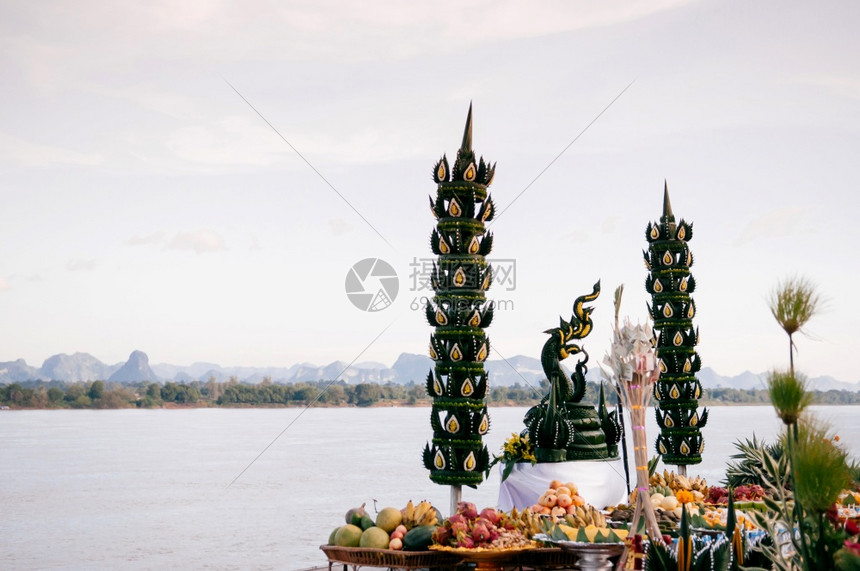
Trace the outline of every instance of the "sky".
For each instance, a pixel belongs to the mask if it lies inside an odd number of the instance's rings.
[[[686,0],[527,3],[488,1],[418,3],[377,0],[357,3],[313,2],[0,2],[0,362],[22,358],[35,367],[55,353],[87,352],[107,363],[123,363],[134,349],[146,352],[153,363],[288,366],[295,363],[380,362],[390,366],[400,353],[425,353],[431,330],[420,310],[433,221],[426,197],[436,194],[430,171],[441,155],[456,156],[470,102],[474,106],[473,149],[498,165],[490,191],[501,215],[490,225],[495,238],[491,258],[509,273],[487,293],[499,308],[489,330],[494,357],[539,356],[548,329],[600,278],[603,292],[595,303],[594,330],[583,343],[595,366],[607,349],[613,318],[612,291],[625,284],[621,315],[646,320],[645,226],[661,215],[665,180],[675,215],[693,223],[697,314],[702,362],[725,376],[788,367],[788,339],[768,311],[767,296],[786,276],[808,276],[826,302],[797,341],[796,367],[808,375],[860,381],[853,359],[860,345],[858,193],[860,134],[860,4],[849,2],[706,1]],[[361,311],[344,293],[350,266],[368,257],[384,260],[396,270],[400,285],[394,303],[379,312]]]

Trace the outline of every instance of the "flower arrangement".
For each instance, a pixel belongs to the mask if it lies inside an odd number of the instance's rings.
[[[497,464],[501,462],[504,466],[501,477],[502,483],[511,473],[515,465],[521,462],[529,462],[534,465],[537,461],[535,456],[534,445],[530,440],[528,434],[525,430],[522,434],[512,433],[510,437],[504,442],[501,455],[495,455],[488,467],[487,473]]]

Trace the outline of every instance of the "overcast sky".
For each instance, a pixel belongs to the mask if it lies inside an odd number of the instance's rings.
[[[854,358],[860,348],[858,190],[860,186],[860,38],[860,4],[853,2],[702,1],[510,2],[298,2],[1,2],[0,7],[0,200],[0,362],[22,358],[35,367],[55,353],[87,352],[108,363],[122,362],[137,348],[155,363],[284,366],[299,362],[376,361],[390,365],[401,352],[425,353],[431,330],[416,307],[433,224],[427,197],[436,191],[429,172],[441,154],[456,155],[470,100],[474,105],[474,150],[498,165],[491,192],[502,215],[493,223],[494,257],[516,271],[516,282],[497,283],[488,295],[501,304],[489,333],[496,358],[521,354],[538,357],[548,330],[601,278],[593,332],[584,344],[594,363],[604,355],[611,332],[613,289],[625,283],[622,314],[645,320],[644,228],[660,216],[665,178],[676,216],[693,222],[699,352],[705,364],[724,376],[788,366],[788,341],[768,311],[766,297],[781,278],[798,273],[816,281],[828,305],[807,327],[814,338],[797,337],[797,367],[811,376],[828,375],[851,382],[860,380]],[[400,276],[400,291],[391,308],[369,314],[352,306],[343,289],[349,266],[366,257],[386,259]]]

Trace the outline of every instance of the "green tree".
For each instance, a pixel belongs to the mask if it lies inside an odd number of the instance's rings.
[[[297,386],[292,396],[292,401],[300,401],[308,403],[314,401],[319,393],[319,389],[315,386],[307,385],[305,382]]]
[[[330,386],[321,396],[319,400],[322,403],[334,405],[344,404],[347,400],[347,395],[343,385],[338,383],[335,383]]]
[[[64,400],[70,403],[75,403],[79,397],[86,396],[87,390],[83,383],[73,383],[66,386]]]
[[[379,401],[382,395],[382,390],[380,386],[376,384],[362,383],[355,386],[354,403],[358,406],[369,406]]]
[[[62,401],[65,395],[65,393],[61,388],[57,387],[50,387],[47,392],[48,400],[52,403],[58,403]]]
[[[794,358],[793,354],[796,347],[793,340],[793,335],[799,332],[805,334],[804,328],[810,319],[820,311],[822,306],[822,299],[815,285],[805,277],[794,276],[782,280],[771,293],[768,301],[769,309],[781,328],[785,331],[789,338],[790,372],[794,376]]]
[[[104,381],[98,380],[92,383],[87,393],[88,397],[93,400],[99,399],[103,397],[105,392],[105,385]]]
[[[6,387],[6,401],[13,405],[19,405],[23,404],[24,398],[24,391],[22,386],[18,383],[14,383]]]

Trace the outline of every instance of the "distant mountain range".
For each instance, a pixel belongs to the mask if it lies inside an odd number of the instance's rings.
[[[124,383],[143,381],[203,382],[213,379],[221,383],[234,377],[240,382],[256,384],[267,377],[278,383],[311,382],[321,380],[339,379],[351,384],[368,383],[423,383],[432,367],[432,361],[428,356],[406,353],[401,354],[392,366],[376,362],[366,362],[349,365],[342,361],[336,361],[324,366],[302,363],[287,367],[222,367],[213,363],[198,362],[188,366],[161,364],[150,365],[148,356],[143,351],[133,351],[126,363],[107,365],[88,353],[60,354],[47,358],[40,368],[30,366],[22,359],[0,363],[0,383],[6,384],[31,380],[54,380],[68,382],[99,380]],[[537,387],[544,377],[539,359],[519,355],[506,360],[490,360],[484,363],[494,386],[530,385]],[[745,372],[733,377],[725,377],[706,367],[697,374],[704,388],[760,389],[765,387],[765,373]],[[860,391],[860,383],[843,382],[827,376],[809,379],[812,390],[837,390]],[[600,382],[600,369],[595,365],[588,371],[588,381]]]

